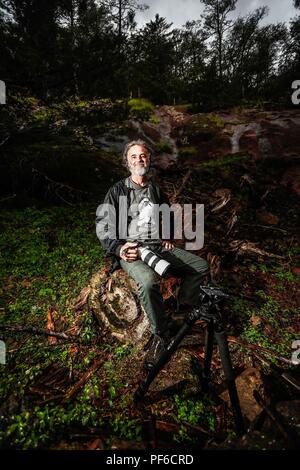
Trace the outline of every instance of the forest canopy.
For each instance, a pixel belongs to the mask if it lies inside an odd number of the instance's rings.
[[[200,0],[199,5],[199,17],[188,21],[180,28],[174,28],[167,18],[156,15],[142,27],[138,27],[135,17],[138,10],[144,10],[148,7],[137,0],[13,0],[0,0],[0,40],[2,52],[0,76],[10,90],[35,96],[48,102],[73,96],[88,100],[98,97],[115,99],[133,97],[145,97],[157,104],[191,102],[195,108],[208,109],[234,105],[243,101],[281,101],[286,105],[290,100],[291,83],[297,78],[300,62],[300,15],[295,16],[289,23],[266,24],[261,21],[269,15],[266,7],[257,8],[249,14],[232,19],[232,14],[236,8],[237,0]],[[294,6],[299,8],[299,0],[294,0]],[[205,8],[201,16],[201,2]]]

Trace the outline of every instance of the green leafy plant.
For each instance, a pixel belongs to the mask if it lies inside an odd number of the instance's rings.
[[[176,394],[174,397],[174,405],[176,417],[177,420],[181,425],[179,433],[176,437],[176,440],[183,441],[190,440],[188,433],[188,428],[184,425],[187,423],[194,426],[198,425],[198,424],[208,428],[211,432],[215,431],[216,425],[216,417],[213,409],[213,405],[211,401],[207,398],[202,400],[192,399],[183,399]]]

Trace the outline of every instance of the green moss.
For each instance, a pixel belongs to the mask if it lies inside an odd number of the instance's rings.
[[[149,100],[145,99],[132,99],[128,101],[129,110],[131,115],[138,119],[146,120],[149,119],[154,109],[154,106]]]
[[[63,332],[74,325],[74,312],[71,307],[82,288],[86,286],[92,274],[102,266],[103,252],[95,234],[94,223],[94,208],[87,205],[75,209],[56,207],[40,210],[29,208],[22,211],[2,212],[0,219],[2,230],[0,241],[1,254],[0,267],[2,273],[1,292],[1,323],[18,323],[45,328],[47,323],[47,313],[50,308],[54,312],[57,329]],[[14,394],[18,396],[18,404],[21,397],[26,397],[29,387],[38,381],[49,369],[60,367],[68,371],[72,362],[75,373],[80,364],[84,373],[96,357],[96,350],[91,346],[98,336],[92,316],[88,310],[82,310],[79,321],[81,352],[78,358],[72,355],[72,346],[63,343],[57,347],[49,347],[47,338],[26,333],[1,332],[1,337],[11,349],[11,345],[19,344],[23,346],[13,354],[8,354],[6,367],[0,370],[0,396],[3,401]],[[26,449],[44,446],[58,438],[61,433],[71,425],[92,426],[102,426],[102,410],[94,401],[99,399],[100,387],[98,377],[94,376],[85,386],[75,402],[66,406],[47,405],[36,406],[27,399],[22,411],[16,406],[13,412],[6,416],[0,427],[0,440],[3,446]],[[84,352],[84,346],[88,343],[89,352],[87,356]],[[116,390],[119,384],[114,383]]]
[[[200,113],[202,114],[197,114],[193,119],[192,124],[192,128],[196,129],[195,130],[203,128],[204,129],[210,128],[214,126],[213,125],[212,121],[208,118],[209,115],[205,113]]]
[[[51,115],[47,109],[45,108],[40,108],[32,113],[30,119],[33,124],[39,124],[44,122],[49,119]]]
[[[292,283],[296,283],[300,282],[300,277],[294,274],[291,270],[291,269],[280,267],[267,266],[266,264],[262,263],[254,263],[251,265],[251,269],[254,273],[257,270],[264,273],[274,274],[277,279],[282,281],[286,281]],[[295,249],[295,253],[297,253],[297,246]]]
[[[197,155],[198,151],[197,147],[189,146],[184,147],[180,148],[179,153],[179,158],[182,159],[188,158]]]
[[[172,149],[171,147],[167,142],[163,141],[157,141],[155,145],[155,152],[159,154],[160,153],[165,153],[172,154]]]
[[[217,128],[222,129],[224,128],[225,124],[225,123],[218,115],[214,114],[208,114],[208,118]]]
[[[153,114],[149,119],[149,123],[150,122],[153,124],[158,125],[160,122],[160,118],[157,116]]]
[[[236,163],[249,161],[250,157],[248,154],[244,154],[240,153],[242,154],[229,155],[222,158],[208,160],[200,163],[201,168],[213,169],[215,168],[232,165]]]

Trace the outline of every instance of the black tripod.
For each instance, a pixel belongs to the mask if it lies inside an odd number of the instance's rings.
[[[155,378],[162,368],[168,361],[183,339],[197,320],[204,320],[207,326],[205,340],[205,353],[204,368],[202,374],[203,383],[202,388],[205,393],[208,389],[208,385],[210,377],[211,363],[213,351],[214,338],[216,339],[228,389],[237,431],[240,435],[244,433],[244,425],[243,418],[240,407],[239,399],[235,383],[227,339],[222,320],[221,309],[221,304],[223,300],[235,294],[227,294],[217,287],[205,286],[200,286],[199,307],[194,308],[187,316],[179,332],[171,339],[162,355],[159,358],[155,366],[148,374],[145,380],[141,381],[135,393],[134,398],[135,402],[140,401]],[[245,296],[239,295],[237,296],[252,301],[257,299]]]

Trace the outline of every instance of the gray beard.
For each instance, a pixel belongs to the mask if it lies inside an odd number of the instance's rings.
[[[131,174],[131,175],[138,176],[143,176],[147,174],[149,170],[149,165],[144,167],[138,168],[136,168],[132,166],[129,166],[129,170]]]

